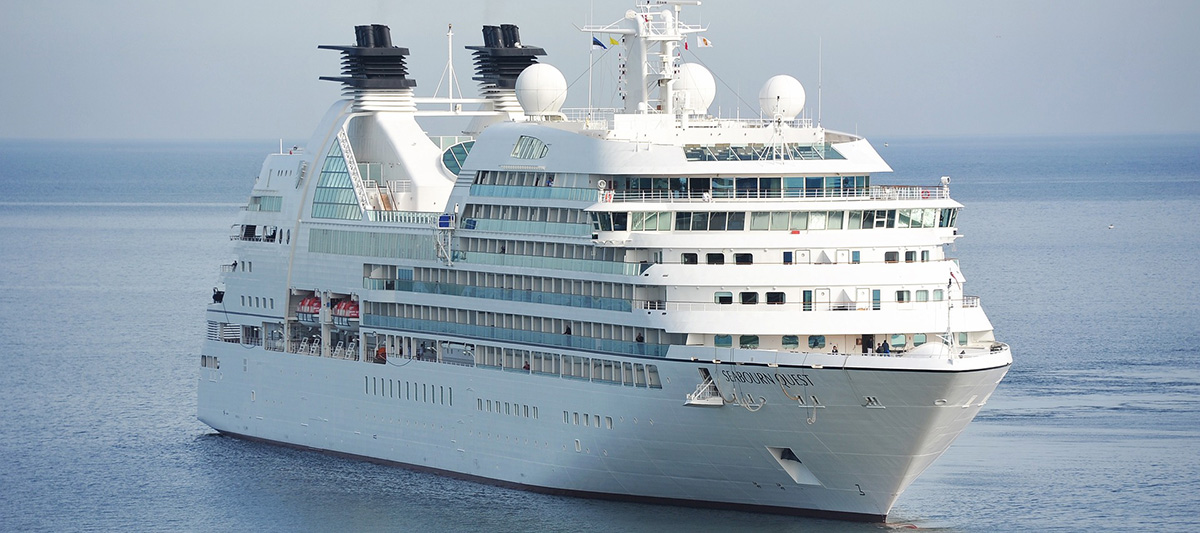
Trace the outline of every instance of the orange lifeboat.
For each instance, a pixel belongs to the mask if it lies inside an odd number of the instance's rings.
[[[320,299],[316,297],[308,297],[301,300],[297,306],[297,319],[301,321],[315,323],[319,321],[321,305]]]
[[[359,306],[357,302],[350,300],[345,300],[335,304],[332,309],[333,323],[338,326],[350,328],[357,328],[359,319]]]

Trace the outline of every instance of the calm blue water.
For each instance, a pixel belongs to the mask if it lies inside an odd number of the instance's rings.
[[[272,142],[232,144],[59,143],[2,141],[0,145],[0,321],[5,345],[0,366],[0,530],[341,531],[345,530],[586,531],[881,531],[888,526],[570,499],[507,490],[334,457],[219,437],[195,419],[195,380],[205,305],[221,264],[230,259],[227,233]],[[948,173],[955,197],[967,205],[959,220],[964,237],[952,253],[963,260],[968,293],[981,296],[1000,338],[1013,346],[1017,363],[981,415],[949,452],[907,491],[892,512],[890,524],[948,531],[1194,531],[1200,526],[1200,305],[1200,136],[1120,139],[878,139],[875,144],[897,172],[878,181],[929,184]]]

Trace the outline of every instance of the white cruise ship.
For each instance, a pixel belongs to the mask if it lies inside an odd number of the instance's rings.
[[[803,117],[805,97],[801,84],[787,75],[772,77],[758,93],[763,119],[728,119],[709,114],[716,83],[706,67],[682,60],[685,43],[696,41],[701,28],[680,21],[686,1],[643,1],[612,25],[586,27],[584,35],[621,53],[622,109],[561,109],[568,86],[540,48],[524,44],[515,25],[484,26],[481,46],[471,46],[481,93],[478,98],[418,98],[404,63],[409,49],[393,46],[387,25],[358,26],[355,46],[320,46],[342,53],[342,76],[345,99],[334,103],[306,146],[268,156],[230,236],[237,259],[224,265],[210,305],[198,384],[198,417],[220,433],[376,460],[457,477],[542,492],[635,501],[882,521],[906,487],[950,445],[986,402],[1013,361],[945,248],[958,238],[948,178],[931,178],[929,186],[881,186],[876,177],[891,170],[863,137],[829,130]],[[428,116],[472,116],[464,136],[431,138],[417,121]]]

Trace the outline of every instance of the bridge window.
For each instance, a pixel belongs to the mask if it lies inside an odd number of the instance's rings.
[[[758,292],[740,292],[740,300],[741,304],[746,305],[752,305],[758,303]]]
[[[766,303],[772,305],[776,305],[785,303],[785,292],[766,292]]]
[[[724,264],[724,253],[709,253],[705,255],[707,264],[719,265]]]
[[[518,139],[514,146],[511,157],[521,159],[537,159],[544,158],[548,153],[548,146],[542,141],[535,137],[521,135]]]

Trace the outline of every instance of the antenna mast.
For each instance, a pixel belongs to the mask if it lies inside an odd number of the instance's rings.
[[[822,89],[823,59],[823,39],[819,37],[819,47],[818,70],[818,116],[817,127],[821,128],[821,103]]]

